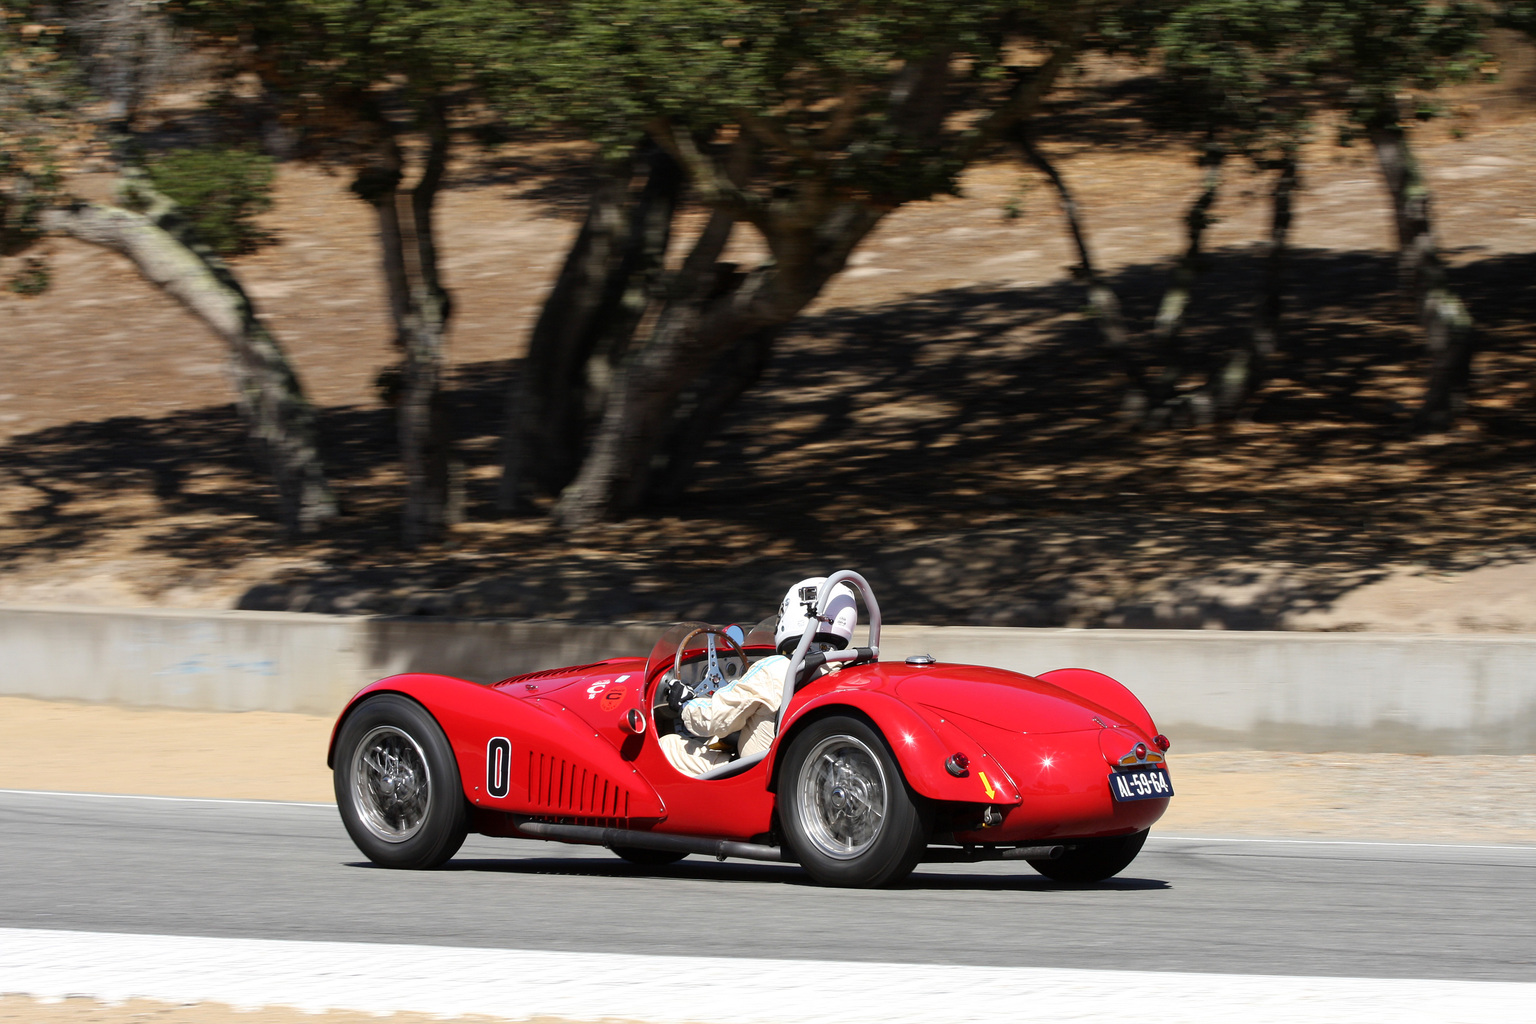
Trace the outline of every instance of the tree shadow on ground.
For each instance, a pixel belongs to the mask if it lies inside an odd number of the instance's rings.
[[[450,189],[504,186],[515,191],[520,202],[536,204],[544,215],[570,219],[585,216],[598,178],[599,165],[596,150],[583,140],[553,132],[522,140],[516,147],[497,146],[474,153],[454,170],[447,183]]]
[[[1051,94],[1030,124],[1036,139],[1049,144],[1055,150],[1102,153],[1165,152],[1173,142],[1195,152],[1202,137],[1190,128],[1186,110],[1170,92],[1169,82],[1162,75],[1150,75],[1122,67],[1117,73],[1103,69],[1099,74],[1068,83],[1067,87]]]
[[[0,569],[85,548],[106,531],[134,531],[139,545],[191,574],[214,572],[241,579],[254,554],[281,560],[250,579],[242,607],[311,611],[557,618],[754,620],[770,611],[782,590],[803,575],[847,565],[867,572],[892,620],[952,624],[1276,628],[1399,565],[1451,571],[1531,557],[1536,547],[1536,492],[1528,483],[1536,442],[1529,335],[1536,318],[1536,253],[1472,260],[1454,272],[1481,325],[1474,414],[1456,431],[1417,438],[1405,429],[1422,388],[1423,356],[1387,254],[1305,251],[1293,257],[1285,349],[1268,383],[1237,423],[1146,433],[1120,419],[1123,376],[1081,314],[1079,287],[1067,281],[1032,288],[970,287],[803,317],[784,339],[760,385],[745,396],[704,451],[696,482],[663,509],[568,536],[541,519],[495,520],[493,511],[504,363],[461,366],[451,392],[466,468],[470,522],[445,546],[406,553],[397,547],[401,485],[390,409],[343,407],[322,410],[325,457],[347,515],[323,535],[290,547],[277,535],[271,490],[250,461],[232,408],[76,423],[18,437],[0,451],[11,521]],[[1254,251],[1215,253],[1188,327],[1185,386],[1194,386],[1243,335],[1260,266]],[[1114,278],[1133,318],[1150,320],[1167,268],[1148,264]]]

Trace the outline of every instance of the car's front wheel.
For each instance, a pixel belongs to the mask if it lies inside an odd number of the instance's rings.
[[[1057,860],[1028,860],[1029,864],[1041,874],[1056,881],[1071,883],[1089,883],[1102,881],[1114,876],[1129,866],[1141,850],[1149,834],[1149,829],[1128,835],[1082,840],[1070,844]]]
[[[908,875],[922,857],[928,841],[929,819],[927,803],[909,789],[894,757],[878,732],[860,719],[838,716],[814,722],[790,742],[779,781],[780,819],[790,851],[814,880],[826,885],[869,887],[892,883]]]
[[[368,698],[348,716],[339,734],[334,757],[334,791],[344,824],[357,847],[374,863],[390,868],[423,869],[437,867],[452,857],[467,836],[467,811],[457,766],[447,739],[438,723],[421,705],[403,695],[386,693]]]

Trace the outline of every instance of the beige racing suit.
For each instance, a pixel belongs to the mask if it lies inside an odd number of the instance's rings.
[[[739,679],[725,684],[712,697],[690,699],[681,709],[681,723],[692,736],[675,733],[660,736],[659,741],[667,757],[678,770],[688,775],[698,775],[730,760],[728,751],[720,748],[720,741],[739,731],[737,750],[742,757],[767,749],[773,740],[789,662],[788,658],[776,654],[758,661]]]

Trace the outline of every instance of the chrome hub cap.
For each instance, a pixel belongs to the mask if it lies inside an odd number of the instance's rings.
[[[418,743],[407,734],[392,726],[380,726],[369,732],[355,749],[352,770],[354,804],[364,825],[378,838],[391,843],[404,842],[416,834],[424,823],[430,804],[430,774],[424,753]]]
[[[821,853],[839,860],[853,859],[868,849],[877,839],[882,829],[888,801],[887,781],[879,760],[867,745],[853,736],[839,735],[822,740],[811,752],[799,779],[799,817],[804,833]]]

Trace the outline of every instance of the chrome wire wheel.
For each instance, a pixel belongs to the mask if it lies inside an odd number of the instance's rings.
[[[374,836],[388,843],[403,843],[417,834],[426,820],[431,804],[431,776],[424,751],[414,738],[396,727],[385,725],[370,730],[354,749],[352,768],[352,793],[354,806],[362,823]]]
[[[820,853],[837,860],[852,860],[867,851],[878,839],[884,826],[889,805],[888,782],[880,759],[861,739],[841,733],[823,738],[811,751],[799,776],[797,808],[801,826],[805,835]]]

